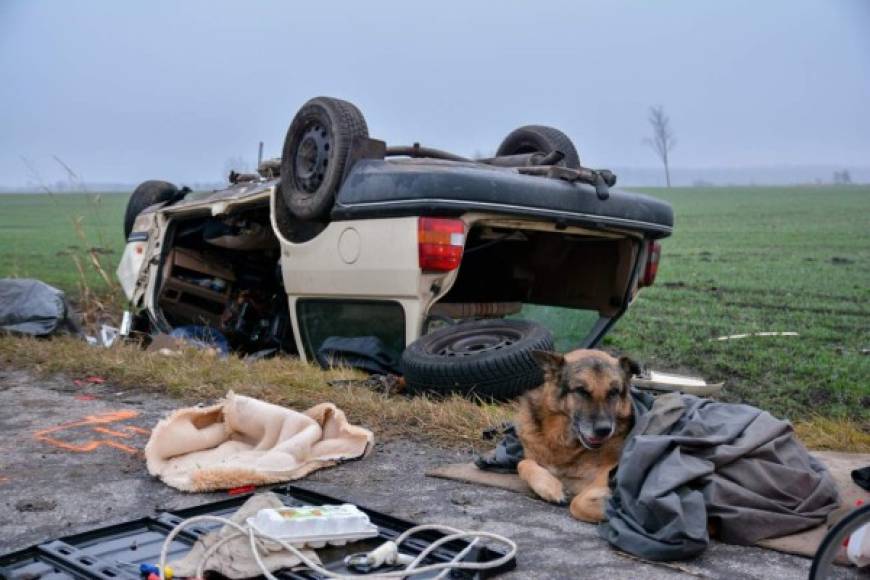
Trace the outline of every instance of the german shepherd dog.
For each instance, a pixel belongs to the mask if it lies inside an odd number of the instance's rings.
[[[608,483],[609,471],[618,464],[625,438],[632,426],[632,406],[629,395],[631,375],[640,373],[639,365],[627,357],[615,358],[599,350],[576,350],[564,355],[536,350],[534,356],[544,373],[544,383],[522,397],[516,423],[525,458],[518,464],[518,474],[539,497],[551,502],[566,506],[571,496],[570,512],[575,519],[595,523],[604,520],[604,505],[610,494]]]

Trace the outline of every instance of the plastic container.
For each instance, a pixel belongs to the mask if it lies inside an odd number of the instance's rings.
[[[368,516],[352,504],[335,505],[292,507],[260,510],[254,517],[248,518],[247,523],[261,532],[288,542],[298,547],[320,548],[327,544],[340,546],[350,542],[378,536],[378,527],[371,523]]]

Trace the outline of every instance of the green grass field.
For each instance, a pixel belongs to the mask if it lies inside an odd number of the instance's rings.
[[[712,381],[725,381],[729,399],[749,402],[794,419],[816,415],[844,417],[870,422],[870,247],[870,187],[839,187],[659,189],[645,191],[672,202],[676,216],[675,235],[663,241],[662,260],[656,285],[644,291],[605,342],[605,346],[631,354],[656,369],[696,372]],[[77,294],[81,280],[72,256],[85,265],[87,283],[96,291],[105,290],[105,284],[88,264],[87,250],[100,247],[100,258],[112,277],[123,247],[122,216],[127,196],[118,194],[96,196],[68,195],[0,195],[0,275],[38,278]],[[582,326],[563,316],[550,324],[563,349],[571,345]],[[763,331],[798,331],[799,337],[754,337],[722,342],[710,340],[718,336]],[[80,238],[73,223],[80,218],[85,239]]]
[[[675,234],[663,242],[663,254],[656,286],[644,291],[607,340],[606,345],[631,353],[658,368],[683,368],[702,373],[708,380],[725,381],[732,400],[743,400],[791,417],[804,417],[813,413],[840,414],[870,421],[870,306],[870,187],[797,187],[789,188],[731,188],[648,190],[674,204],[676,223]],[[800,337],[754,337],[722,342],[709,340],[718,336],[762,331],[795,331]]]
[[[122,218],[127,200],[127,194],[104,194],[96,195],[74,194],[12,194],[0,196],[0,245],[3,249],[0,255],[0,276],[28,277],[37,278],[63,289],[73,296],[79,295],[82,278],[76,266],[76,259],[84,266],[85,282],[96,292],[106,292],[107,286],[90,262],[89,250],[96,248],[99,259],[113,279],[124,245]],[[75,226],[78,220],[81,227]]]

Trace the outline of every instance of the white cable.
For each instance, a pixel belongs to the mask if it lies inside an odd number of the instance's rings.
[[[442,571],[436,578],[442,578],[452,569],[482,570],[498,567],[510,561],[516,554],[518,545],[510,539],[494,533],[479,531],[464,531],[447,526],[437,525],[423,525],[410,528],[397,537],[394,542],[396,549],[411,536],[421,531],[434,530],[446,535],[428,546],[403,570],[348,575],[331,572],[310,559],[298,548],[280,539],[249,526],[244,526],[225,518],[209,515],[202,515],[186,519],[174,527],[165,540],[161,549],[158,569],[161,580],[165,580],[165,571],[167,554],[172,541],[184,528],[199,522],[217,522],[235,529],[236,533],[222,538],[206,550],[197,567],[197,574],[201,579],[207,559],[224,543],[242,536],[248,536],[253,557],[264,576],[269,580],[277,580],[263,562],[256,543],[257,539],[265,539],[276,543],[299,559],[312,570],[329,578],[341,580],[350,580],[362,578],[403,578],[419,574]],[[488,539],[508,546],[508,552],[499,558],[485,562],[462,562],[461,559],[482,539]],[[471,542],[450,561],[417,567],[433,551],[445,543],[470,537]]]

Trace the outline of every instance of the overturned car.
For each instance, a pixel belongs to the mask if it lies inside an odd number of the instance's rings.
[[[595,346],[623,313],[642,287],[654,283],[660,252],[658,240],[672,232],[673,214],[667,203],[648,196],[617,190],[612,172],[583,168],[571,140],[551,127],[524,126],[507,135],[493,158],[474,160],[418,145],[393,147],[369,137],[364,117],[352,103],[320,96],[305,103],[288,128],[281,159],[261,163],[257,174],[231,174],[227,189],[198,195],[163,181],[143,182],[130,198],[125,219],[126,247],[117,273],[133,312],[132,330],[155,333],[195,324],[219,331],[237,352],[252,353],[271,349],[313,360],[335,338],[375,337],[389,358],[399,356],[409,386],[445,392],[456,390],[501,398],[514,396],[541,380],[530,350],[554,347],[550,333],[532,321],[546,306],[584,311],[572,333],[583,347]]]

